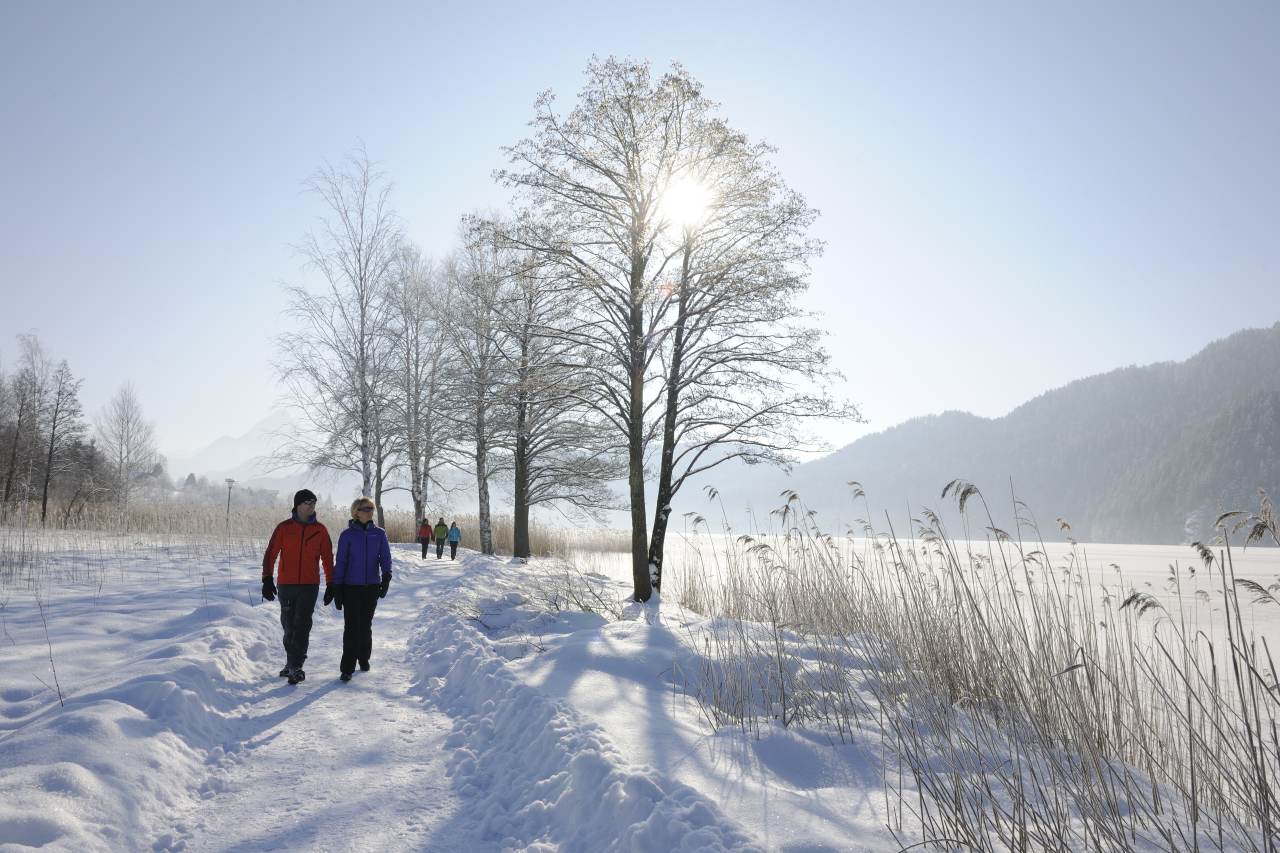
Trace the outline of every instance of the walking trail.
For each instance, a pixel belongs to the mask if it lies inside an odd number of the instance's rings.
[[[459,577],[458,564],[446,565],[395,551],[394,578],[387,598],[380,600],[374,619],[370,672],[357,671],[349,684],[337,680],[342,630],[342,613],[317,605],[304,683],[290,687],[283,678],[251,700],[234,735],[244,746],[206,786],[203,801],[191,807],[188,850],[250,850],[303,849],[323,851],[397,849],[444,851],[482,848],[475,820],[469,818],[446,773],[446,740],[453,721],[415,690],[413,668],[406,655],[407,640],[429,594],[427,571],[436,590]],[[273,663],[262,677],[273,678],[278,667]]]

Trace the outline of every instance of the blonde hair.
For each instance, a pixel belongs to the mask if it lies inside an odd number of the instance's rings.
[[[376,504],[372,498],[367,496],[361,496],[352,502],[350,509],[351,518],[358,520],[357,512],[357,508],[366,505],[366,504],[371,505],[376,509]]]

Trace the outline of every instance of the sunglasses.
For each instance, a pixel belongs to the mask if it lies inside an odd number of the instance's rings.
[[[356,512],[373,512],[375,508],[373,507],[359,507]]]
[[[307,500],[300,503],[299,505],[309,505],[313,506],[316,504],[316,500]]]

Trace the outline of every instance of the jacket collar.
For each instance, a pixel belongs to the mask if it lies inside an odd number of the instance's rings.
[[[295,509],[291,514],[292,519],[303,524],[311,524],[316,522],[316,515],[314,512],[305,519],[301,518]]]

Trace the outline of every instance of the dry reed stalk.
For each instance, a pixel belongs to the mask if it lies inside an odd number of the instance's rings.
[[[788,497],[782,533],[739,538],[684,567],[681,603],[704,614],[731,617],[704,641],[702,670],[689,685],[711,723],[755,731],[772,716],[782,724],[820,722],[840,734],[871,724],[902,763],[901,773],[884,773],[886,797],[907,808],[930,836],[955,838],[976,849],[1209,849],[1276,850],[1280,696],[1269,651],[1245,632],[1238,593],[1258,591],[1234,577],[1230,551],[1216,562],[1228,624],[1197,630],[1181,599],[1176,615],[1147,594],[1128,595],[1122,605],[1098,603],[1091,592],[1100,580],[1086,553],[1074,546],[1065,566],[1052,566],[1033,526],[1031,548],[1022,541],[1024,520],[1012,535],[987,524],[983,539],[951,538],[935,514],[925,512],[916,539],[905,543],[892,532],[841,545],[814,528],[793,495]],[[969,507],[986,508],[980,492],[966,483],[948,487]],[[796,647],[807,647],[817,666],[797,667]],[[1182,575],[1175,567],[1169,581],[1180,595]]]

